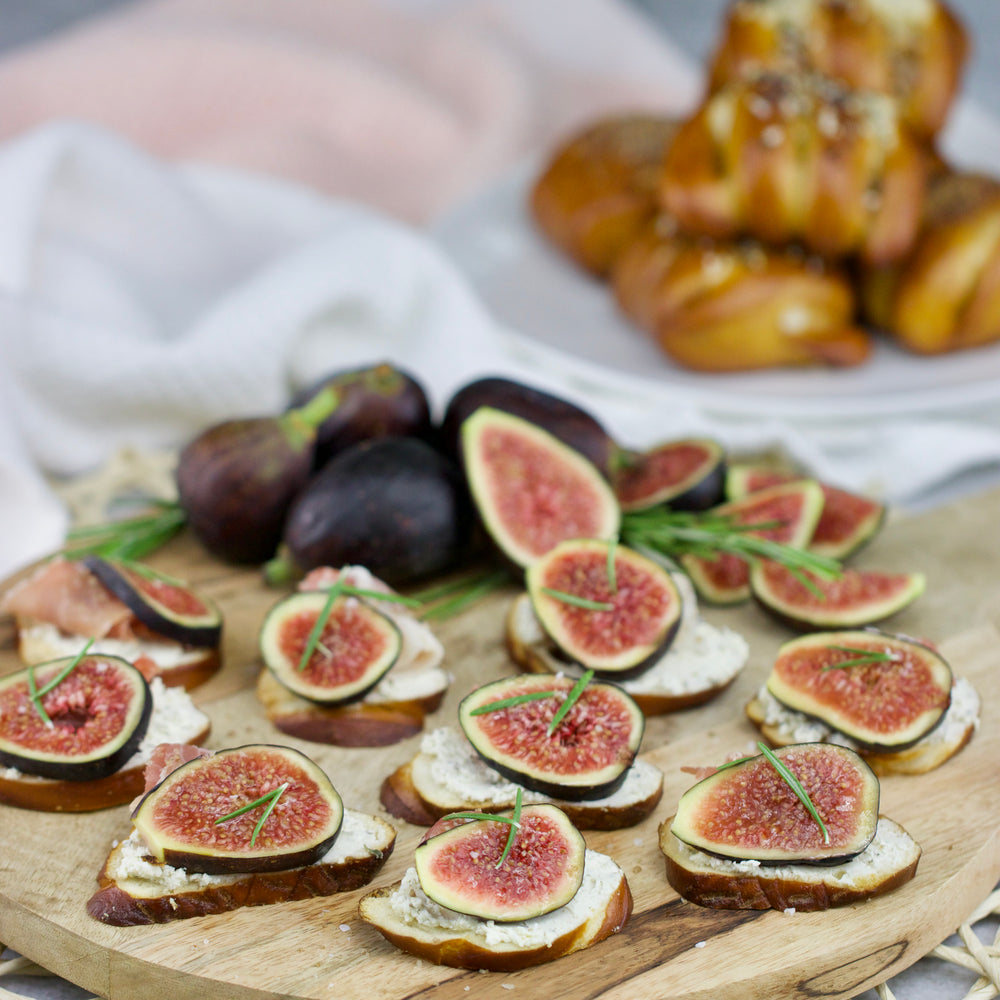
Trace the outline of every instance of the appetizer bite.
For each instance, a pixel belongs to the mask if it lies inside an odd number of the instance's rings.
[[[636,702],[616,685],[593,681],[586,674],[577,681],[555,674],[507,677],[484,685],[463,699],[458,711],[462,733],[444,726],[423,736],[418,754],[391,773],[383,782],[380,799],[389,813],[418,825],[430,825],[449,812],[472,809],[480,811],[511,807],[519,793],[527,803],[555,802],[580,829],[616,829],[637,824],[649,814],[662,796],[662,771],[636,756],[644,729],[644,717]]]
[[[451,679],[442,666],[445,650],[428,625],[418,620],[404,599],[361,566],[347,566],[340,569],[322,568],[313,571],[300,583],[298,592],[278,602],[267,615],[260,632],[260,649],[265,668],[258,677],[257,694],[270,721],[283,733],[315,742],[344,746],[385,746],[421,732],[425,716],[438,707]]]
[[[158,676],[148,681],[141,671],[121,657],[85,652],[32,666],[0,679],[0,802],[41,811],[83,812],[107,808],[128,802],[142,792],[145,767],[156,744],[169,740],[203,740],[210,731],[210,720],[194,706],[184,688],[167,688]]]
[[[5,594],[0,608],[15,618],[19,655],[25,663],[33,664],[77,653],[91,640],[90,652],[119,656],[140,667],[147,676],[159,676],[167,686],[182,686],[189,691],[219,671],[222,616],[212,601],[183,583],[141,564],[110,561],[91,555],[75,561],[58,556],[48,561]]]
[[[587,849],[582,837],[562,811],[550,805],[522,805],[519,795],[511,816],[468,813],[444,818],[431,828],[415,852],[414,862],[401,881],[366,894],[360,902],[360,916],[398,948],[431,962],[461,968],[507,972],[544,963],[593,945],[622,929],[632,911],[632,897],[625,875],[610,857]]]
[[[99,888],[87,904],[87,914],[105,923],[122,926],[163,922],[351,890],[367,884],[393,850],[395,829],[377,817],[347,809],[329,778],[310,758],[292,748],[257,744],[211,752],[192,747],[165,747],[150,771],[150,787],[132,811],[132,833],[114,845],[98,877]]]
[[[821,910],[858,902],[895,889],[914,877],[921,852],[918,844],[895,822],[879,815],[879,779],[862,758],[848,748],[824,744],[796,744],[774,751],[759,743],[761,754],[729,762],[682,794],[675,814],[659,826],[659,837],[669,883],[683,898],[699,905],[721,909]]]
[[[677,617],[670,640],[649,655],[639,669],[608,676],[633,698],[647,717],[693,707],[712,699],[728,687],[744,668],[750,653],[745,639],[732,629],[715,627],[700,616],[695,590],[686,574],[669,571],[647,559],[654,568],[667,593],[672,593],[671,606],[677,608]],[[513,660],[524,670],[535,673],[560,673],[577,677],[593,666],[586,647],[570,644],[564,635],[560,643],[537,612],[530,590],[516,597],[506,617],[506,646]],[[615,600],[616,611],[581,608],[572,604],[558,610],[564,617],[572,608],[579,618],[605,619],[613,616],[621,619],[617,628],[608,631],[606,641],[624,643],[629,615]],[[595,580],[603,597],[610,597],[606,576],[602,586]],[[632,614],[642,614],[641,605],[634,608]],[[623,547],[617,546],[616,565]],[[607,545],[601,558],[606,566]],[[592,635],[589,627],[583,635]]]
[[[979,723],[980,697],[967,680],[955,678],[949,665],[933,647],[919,640],[868,629],[814,633],[782,644],[768,680],[746,706],[746,714],[774,746],[809,741],[835,742],[855,749],[878,774],[918,774],[934,769],[955,755],[970,741]]]

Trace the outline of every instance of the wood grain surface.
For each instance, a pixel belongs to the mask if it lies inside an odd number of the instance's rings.
[[[362,891],[149,927],[112,928],[90,919],[84,909],[110,844],[130,830],[126,807],[84,815],[41,814],[0,806],[0,940],[54,972],[110,1000],[168,996],[176,999],[269,997],[401,1000],[431,993],[440,1000],[532,997],[623,1000],[766,1000],[855,996],[916,961],[962,922],[1000,878],[1000,783],[993,780],[1000,755],[1000,699],[996,679],[1000,664],[1000,537],[994,528],[1000,497],[991,493],[921,516],[895,518],[855,563],[881,569],[922,569],[929,575],[928,593],[886,626],[939,642],[957,674],[970,678],[984,699],[982,726],[969,747],[938,771],[916,777],[886,778],[882,784],[882,811],[903,824],[924,848],[916,879],[890,896],[826,913],[718,912],[685,903],[667,885],[656,831],[692,779],[680,767],[712,763],[751,746],[757,734],[743,716],[743,703],[765,677],[778,645],[790,635],[753,606],[704,612],[710,620],[742,630],[751,644],[751,663],[730,690],[705,707],[649,721],[642,753],[666,772],[664,799],[650,820],[630,830],[587,835],[589,845],[614,856],[628,874],[636,912],[620,934],[582,953],[515,974],[483,974],[433,966],[397,951],[356,915]],[[328,771],[349,806],[379,813],[378,788],[385,775],[415,753],[418,737],[385,749],[339,749],[282,738],[264,719],[252,689],[259,670],[255,641],[262,614],[281,594],[265,588],[256,573],[220,566],[183,537],[152,561],[186,578],[216,598],[225,612],[224,671],[195,694],[214,722],[208,745],[218,748],[250,741],[288,742],[310,754]],[[476,683],[513,672],[502,643],[501,622],[513,590],[437,626],[455,681],[430,726],[453,724],[459,697]],[[395,881],[408,865],[421,830],[398,821],[398,846],[373,885]],[[11,623],[0,619],[0,675],[18,668]]]

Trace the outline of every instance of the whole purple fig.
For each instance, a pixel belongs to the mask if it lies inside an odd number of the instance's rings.
[[[233,419],[211,426],[192,440],[181,452],[175,474],[179,500],[190,528],[207,551],[229,563],[258,564],[273,556],[279,543],[289,505],[311,476],[319,424],[336,409],[340,397],[329,388],[314,396],[304,407],[290,410],[282,415]]]

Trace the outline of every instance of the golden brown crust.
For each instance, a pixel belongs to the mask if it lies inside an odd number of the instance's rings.
[[[633,900],[627,881],[623,874],[606,906],[587,920],[557,939],[551,945],[529,948],[501,947],[489,948],[467,937],[433,934],[403,923],[394,917],[386,902],[400,883],[378,889],[362,898],[360,908],[361,917],[372,925],[391,943],[405,952],[435,964],[459,968],[509,972],[545,963],[594,945],[622,929],[632,912]]]
[[[0,769],[0,802],[17,807],[46,812],[85,812],[101,810],[128,803],[144,791],[144,763],[119,770],[106,778],[82,782],[53,779],[21,774],[12,776]],[[206,725],[202,731],[191,738],[190,743],[199,744],[208,736],[210,726]]]
[[[393,851],[395,834],[387,824],[381,824],[385,829],[385,846],[380,850],[340,863],[318,863],[280,872],[252,873],[194,890],[147,896],[133,896],[111,876],[115,853],[121,850],[120,844],[113,848],[98,877],[99,889],[87,903],[87,912],[93,918],[118,927],[157,923],[227,912],[243,907],[267,905],[294,900],[326,896],[360,888],[368,884]]]
[[[557,656],[554,644],[544,637],[535,642],[524,636],[518,622],[523,613],[522,603],[531,600],[527,594],[522,594],[512,602],[505,619],[504,639],[506,648],[512,660],[523,670],[530,673],[551,674],[564,670],[567,664]],[[729,687],[735,679],[736,674],[723,684],[710,685],[697,690],[680,693],[627,691],[646,717],[650,717],[688,709],[705,703],[716,697]]]
[[[535,223],[548,239],[582,267],[599,277],[607,274],[636,231],[656,212],[656,193],[659,171],[665,149],[677,127],[672,119],[644,114],[615,116],[593,123],[567,139],[558,147],[533,184],[529,204]]]
[[[612,291],[622,312],[651,335],[660,348],[678,364],[696,371],[719,372],[806,365],[853,366],[867,361],[871,351],[871,337],[856,325],[854,292],[846,275],[838,268],[792,250],[769,248],[758,243],[695,239],[671,232],[669,227],[654,224],[647,227],[622,254],[611,277]]]
[[[936,177],[929,188],[921,230],[915,245],[903,261],[889,267],[864,269],[860,278],[867,319],[887,332],[906,348],[917,353],[931,355],[979,346],[1000,339],[1000,181],[981,175],[950,172]]]
[[[852,904],[892,891],[913,878],[919,862],[920,849],[914,842],[905,857],[894,867],[863,875],[853,880],[836,877],[837,869],[801,865],[772,868],[761,865],[751,871],[741,871],[734,867],[727,870],[711,867],[700,862],[704,855],[686,846],[670,832],[671,816],[659,826],[659,845],[664,856],[668,883],[685,899],[702,906],[718,909],[735,909],[816,911]]]
[[[660,189],[660,203],[686,230],[718,238],[754,237],[773,244],[799,243],[822,256],[838,258],[855,255],[879,264],[902,258],[916,237],[928,166],[923,149],[898,120],[898,109],[889,98],[843,89],[831,81],[801,74],[765,73],[732,81],[711,95],[679,129],[665,156]]]
[[[423,699],[382,703],[358,702],[340,706],[323,706],[298,697],[278,682],[269,671],[263,670],[258,678],[257,695],[271,724],[288,735],[314,742],[345,747],[375,747],[392,745],[422,732],[426,715],[439,707],[444,694],[443,689]]]
[[[790,21],[767,11],[775,4],[735,2],[731,4],[719,43],[709,65],[710,86],[715,90],[730,80],[763,67],[820,72],[854,88],[878,91],[899,100],[906,123],[922,138],[931,138],[941,129],[957,94],[969,47],[965,28],[947,4],[929,3],[930,16],[923,22],[908,24],[898,16],[894,20],[865,0],[820,0],[810,5],[809,17],[802,21]]]

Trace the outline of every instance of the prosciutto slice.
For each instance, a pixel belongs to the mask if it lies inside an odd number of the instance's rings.
[[[58,557],[45,564],[31,576],[13,588],[3,599],[0,608],[18,618],[35,620],[52,624],[64,633],[83,636],[125,638],[131,637],[134,617],[125,604],[111,593],[87,568],[77,562]]]

